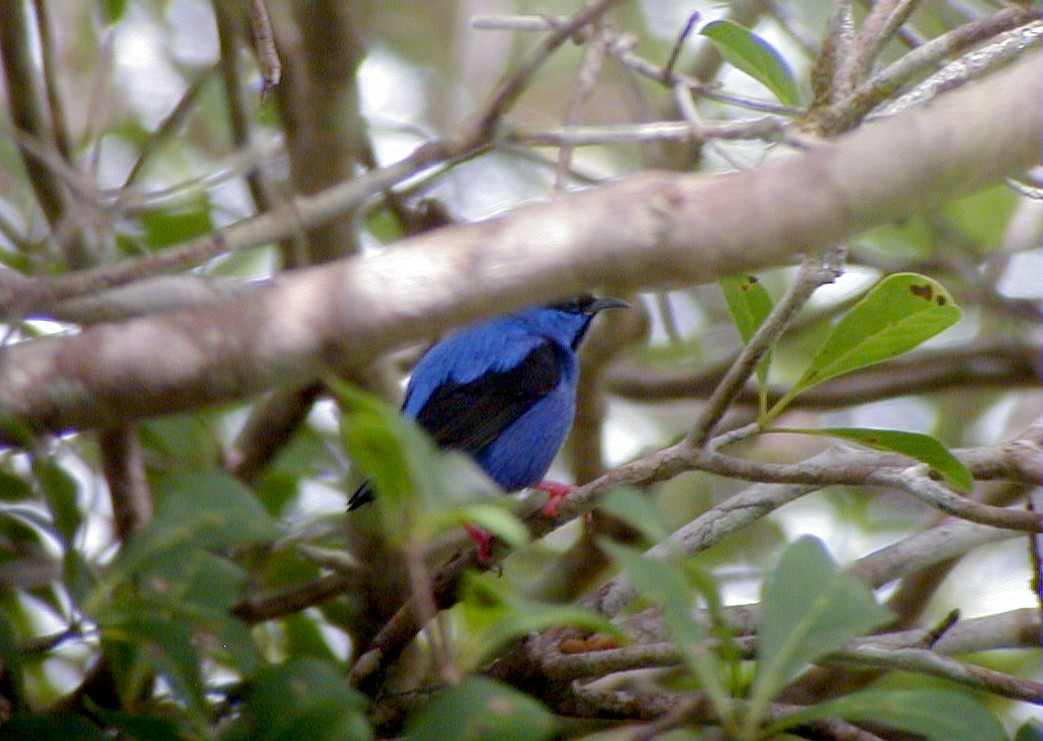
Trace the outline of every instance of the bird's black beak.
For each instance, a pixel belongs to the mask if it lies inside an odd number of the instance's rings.
[[[610,297],[602,297],[594,299],[585,309],[584,313],[592,316],[605,309],[614,308],[631,308],[630,304],[622,300]]]

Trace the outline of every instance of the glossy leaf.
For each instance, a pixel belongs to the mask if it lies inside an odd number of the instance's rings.
[[[857,722],[862,721],[892,725],[917,735],[928,741],[1004,741],[1008,738],[1001,723],[985,705],[971,693],[955,688],[933,688],[869,689],[809,708],[791,717],[769,730],[776,731],[813,719],[838,717]]]
[[[818,539],[806,536],[799,539],[784,551],[774,571],[767,576],[762,587],[760,638],[757,675],[752,689],[751,710],[747,718],[747,729],[755,727],[761,714],[771,699],[809,663],[844,646],[847,642],[890,619],[890,612],[877,604],[871,592],[861,583],[840,571]]]
[[[792,106],[800,106],[800,93],[789,65],[778,51],[760,36],[738,24],[727,20],[719,20],[706,24],[700,33],[712,40],[726,61],[764,85],[784,104]]]
[[[964,464],[957,458],[937,439],[926,434],[895,430],[860,428],[845,428],[805,429],[777,428],[769,431],[820,435],[840,438],[852,441],[877,450],[900,453],[927,464],[940,474],[952,487],[960,491],[967,492],[973,488],[974,477]]]
[[[772,409],[762,423],[772,420],[800,393],[827,380],[903,354],[956,323],[962,314],[945,288],[932,279],[914,273],[899,273],[884,278],[841,318],[800,379]]]
[[[405,738],[411,741],[509,741],[538,741],[552,737],[556,733],[554,716],[535,699],[503,683],[482,676],[470,676],[458,685],[440,693],[422,708],[406,729]]]

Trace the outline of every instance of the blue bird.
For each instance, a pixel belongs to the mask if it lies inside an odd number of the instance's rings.
[[[621,300],[584,295],[567,302],[525,310],[518,313],[477,323],[453,332],[435,344],[417,362],[408,384],[402,412],[417,421],[439,447],[468,453],[494,482],[509,493],[537,484],[552,495],[545,512],[554,514],[557,502],[571,487],[541,481],[566,437],[573,420],[579,368],[576,352],[595,315],[606,308],[630,306]],[[364,483],[349,500],[349,511],[373,499],[370,482]]]

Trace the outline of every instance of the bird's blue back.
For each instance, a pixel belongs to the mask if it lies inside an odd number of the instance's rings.
[[[575,356],[573,345],[581,338],[592,318],[588,315],[565,312],[555,308],[541,307],[516,314],[484,321],[458,330],[448,335],[429,349],[416,365],[408,385],[403,411],[414,419],[434,391],[445,382],[468,383],[493,372],[503,372],[515,367],[538,346],[549,341],[567,358],[572,360],[571,367],[575,370]]]
[[[447,335],[420,357],[408,385],[402,412],[417,421],[440,447],[465,452],[502,488],[512,492],[540,482],[565,439],[573,420],[578,370],[576,351],[595,314],[606,308],[628,306],[622,300],[584,295],[561,304],[529,309],[515,314],[474,324]],[[372,500],[372,485],[365,481],[348,501],[349,511]]]
[[[538,482],[546,472],[567,434],[573,420],[578,367],[575,350],[592,319],[590,314],[551,307],[540,307],[466,327],[447,336],[431,348],[419,361],[410,380],[403,408],[404,413],[414,418],[421,417],[426,404],[445,390],[447,384],[472,384],[488,377],[493,381],[521,365],[538,348],[553,350],[544,354],[556,364],[557,381],[511,421],[492,435],[492,440],[477,449],[461,448],[470,454],[493,480],[507,491],[514,491]],[[439,425],[450,420],[426,419],[423,423],[436,438]]]

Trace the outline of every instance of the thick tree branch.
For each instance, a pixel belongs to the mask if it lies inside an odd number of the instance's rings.
[[[646,173],[474,225],[450,227],[412,238],[367,260],[351,259],[297,272],[243,300],[208,309],[91,328],[77,336],[35,341],[7,349],[0,367],[0,411],[35,430],[63,430],[109,424],[242,398],[279,383],[307,383],[332,366],[361,366],[388,349],[475,318],[574,293],[600,283],[636,288],[698,282],[789,260],[797,253],[830,245],[877,224],[893,221],[1015,174],[1038,160],[1040,148],[1040,55],[1035,55],[981,83],[963,88],[929,106],[853,132],[842,139],[749,172],[713,177]],[[262,233],[256,220],[228,230],[216,239],[264,243],[303,223],[320,223],[340,211],[325,192],[300,201],[293,217],[269,218]]]

